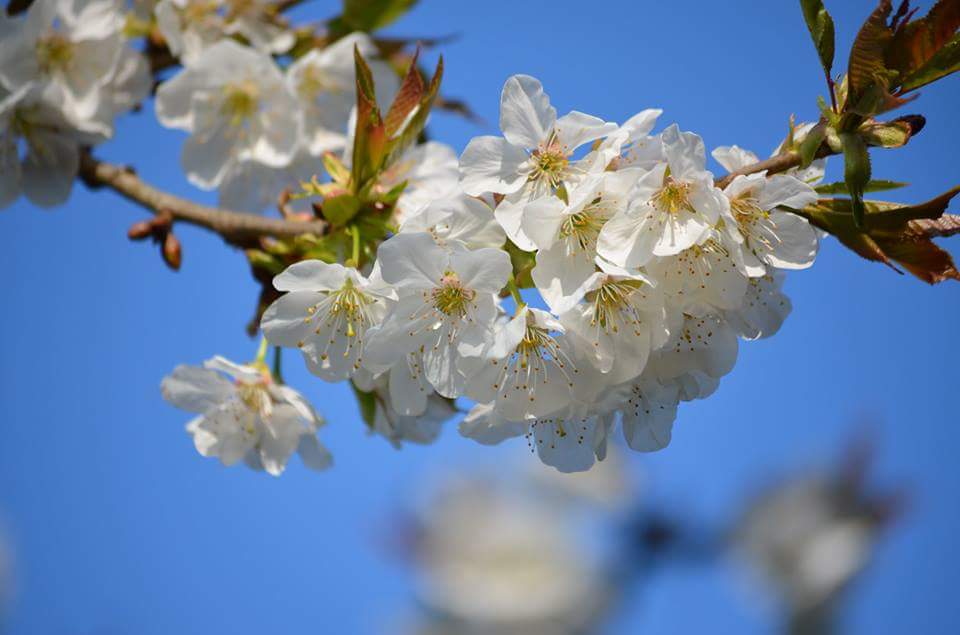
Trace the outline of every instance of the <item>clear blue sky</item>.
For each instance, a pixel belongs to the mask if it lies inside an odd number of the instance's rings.
[[[257,291],[243,258],[209,234],[183,227],[184,267],[177,275],[164,268],[154,248],[125,239],[126,227],[145,214],[111,194],[77,188],[68,206],[44,213],[21,202],[0,214],[3,352],[0,357],[0,521],[16,547],[18,598],[10,627],[13,634],[373,633],[409,598],[409,575],[379,549],[391,514],[430,467],[521,455],[524,441],[494,451],[460,438],[452,426],[433,447],[394,451],[382,439],[366,437],[346,387],[314,382],[291,355],[286,379],[313,399],[331,422],[323,437],[336,456],[336,468],[318,476],[295,463],[280,480],[198,457],[182,427],[188,417],[160,400],[160,378],[178,363],[196,363],[218,352],[238,360],[250,359],[256,345],[243,334]],[[853,256],[828,239],[814,269],[789,277],[794,312],[777,338],[743,346],[737,367],[712,399],[682,407],[671,448],[652,456],[630,455],[661,501],[715,523],[730,517],[745,494],[791,469],[829,464],[866,416],[876,422],[879,485],[907,485],[912,495],[908,513],[883,544],[873,567],[852,595],[844,623],[851,633],[958,632],[960,616],[951,597],[956,592],[960,423],[954,386],[960,345],[955,337],[960,291],[955,282],[934,288]],[[471,136],[494,132],[501,84],[513,72],[540,77],[560,113],[575,108],[619,122],[647,106],[664,108],[663,122],[702,133],[709,147],[734,143],[766,153],[782,138],[790,112],[810,120],[824,83],[796,2],[760,0],[642,2],[426,1],[389,31],[412,36],[460,35],[442,48],[447,66],[444,93],[465,99],[490,123],[478,127],[447,115],[434,116],[430,132],[460,151]],[[705,572],[683,569],[666,574],[632,600],[622,621],[640,632],[770,632],[772,622],[746,607],[728,567]],[[957,183],[959,76],[927,89],[910,109],[928,116],[927,128],[902,151],[875,154],[874,175],[913,183],[894,200],[925,200]],[[135,165],[144,177],[178,193],[212,200],[188,186],[176,163],[183,136],[160,129],[149,108],[122,121],[116,137],[99,154]],[[838,51],[846,51],[857,27],[875,3],[870,0],[828,0],[838,27]],[[311,2],[299,13],[320,19],[334,11],[334,3]]]

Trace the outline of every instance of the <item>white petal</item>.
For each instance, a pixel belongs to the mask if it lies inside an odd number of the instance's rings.
[[[306,260],[295,263],[274,278],[273,285],[278,291],[330,291],[340,289],[345,282],[347,275],[347,269],[338,263],[328,263],[318,260]]]
[[[770,219],[776,239],[771,250],[765,255],[765,259],[768,264],[783,269],[804,269],[812,265],[818,252],[819,242],[816,232],[806,219],[792,213],[780,211],[775,211],[770,214]]]
[[[729,172],[733,172],[758,162],[759,160],[755,154],[749,151],[734,145],[732,146],[721,146],[713,150],[711,154],[716,161]]]
[[[234,386],[221,375],[213,370],[191,366],[182,365],[175,368],[171,375],[165,377],[161,383],[161,391],[164,399],[176,407],[190,412],[203,413],[216,407],[231,397],[234,393]]]
[[[317,471],[325,470],[331,466],[333,462],[332,454],[320,443],[314,434],[302,434],[299,440],[297,451],[304,465],[310,469]]]
[[[526,181],[530,168],[528,161],[528,156],[522,147],[513,145],[504,138],[490,136],[484,136],[471,139],[460,158],[459,164],[460,172],[460,184],[466,195],[479,196],[489,192],[507,194],[516,191],[522,187]]]
[[[670,166],[671,174],[674,178],[686,179],[702,173],[705,168],[705,148],[702,138],[698,135],[688,132],[681,132],[675,123],[661,133],[664,153]]]
[[[536,421],[531,427],[538,455],[543,463],[565,473],[586,471],[595,463],[594,445],[598,420],[594,418],[545,419]]]
[[[527,432],[528,424],[524,422],[513,422],[507,421],[498,416],[492,404],[477,404],[470,411],[461,423],[459,429],[462,436],[470,438],[484,445],[495,445],[506,439],[521,436]]]
[[[553,127],[556,120],[556,111],[550,104],[549,97],[545,94],[541,83],[534,78],[526,75],[514,75],[507,80],[502,91],[500,107],[500,126],[505,138],[513,145],[528,148],[535,148],[546,139]]]
[[[771,210],[781,205],[797,209],[801,209],[806,206],[816,202],[818,198],[816,191],[809,185],[789,175],[773,175],[767,179],[761,192],[760,207],[764,210]]]
[[[556,121],[555,128],[559,142],[570,152],[582,145],[611,134],[618,128],[615,124],[578,111],[572,111]]]
[[[450,260],[450,266],[458,275],[463,286],[479,293],[497,293],[505,286],[512,271],[512,267],[509,255],[501,249],[489,248],[484,248],[471,251],[462,251],[454,253]]]
[[[380,245],[378,249],[378,257],[381,267],[381,273],[385,281],[400,288],[431,288],[439,285],[449,262],[450,255],[437,244],[428,233],[415,233],[413,234],[397,234]]]
[[[56,132],[37,130],[33,134],[27,155],[22,166],[22,186],[24,194],[35,204],[42,207],[48,207],[65,202],[69,196],[78,170],[79,158],[76,142]]]

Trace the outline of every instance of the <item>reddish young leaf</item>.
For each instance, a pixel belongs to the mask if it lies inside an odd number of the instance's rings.
[[[419,106],[424,92],[424,84],[417,67],[417,62],[420,51],[419,47],[414,54],[400,88],[385,118],[386,134],[392,138],[405,122],[413,110]]]

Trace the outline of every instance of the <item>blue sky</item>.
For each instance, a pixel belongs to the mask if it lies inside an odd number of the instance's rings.
[[[184,247],[183,269],[174,275],[163,266],[154,248],[125,239],[126,227],[145,214],[111,194],[77,188],[67,206],[44,212],[20,202],[0,214],[3,352],[0,356],[0,523],[15,548],[18,589],[9,632],[94,634],[378,632],[409,599],[409,572],[383,554],[391,517],[426,471],[525,455],[523,440],[491,451],[459,437],[451,426],[434,447],[397,450],[365,433],[346,387],[321,384],[289,355],[285,378],[308,395],[330,420],[323,439],[336,455],[336,469],[317,475],[295,463],[280,480],[199,458],[182,428],[188,417],[161,401],[158,381],[178,363],[196,363],[218,352],[240,361],[251,358],[257,345],[242,333],[254,307],[256,289],[242,256],[211,235],[188,227],[177,230]],[[791,276],[786,285],[795,310],[776,338],[742,346],[737,367],[711,399],[682,406],[671,447],[657,455],[629,456],[658,502],[717,524],[732,516],[746,495],[782,473],[830,464],[868,419],[879,449],[874,479],[880,487],[908,487],[910,508],[884,542],[871,569],[852,594],[842,623],[851,633],[957,632],[960,616],[948,600],[960,561],[954,542],[960,525],[956,491],[960,481],[958,410],[952,389],[960,346],[952,335],[960,304],[956,282],[934,288],[858,258],[827,239],[814,269]],[[734,143],[766,153],[782,139],[789,113],[812,119],[823,79],[796,2],[674,0],[668,3],[499,1],[454,3],[427,0],[388,31],[411,36],[459,35],[441,48],[446,61],[445,94],[466,99],[488,123],[481,127],[438,113],[430,133],[460,151],[471,136],[494,132],[501,84],[511,73],[528,73],[540,78],[560,113],[574,108],[618,122],[644,107],[664,108],[662,121],[703,134],[708,147]],[[618,625],[653,632],[770,632],[774,622],[745,603],[729,566],[704,570],[679,569],[662,575],[630,601]],[[923,201],[960,182],[957,170],[959,77],[925,89],[920,100],[907,108],[927,115],[928,127],[903,150],[874,153],[874,176],[911,182],[889,199]],[[176,164],[183,135],[160,129],[149,107],[120,123],[117,137],[98,153],[134,165],[145,178],[177,193],[212,201],[188,185]],[[870,0],[827,1],[837,23],[838,51],[847,51],[857,27],[874,5]],[[334,3],[309,2],[299,15],[320,20],[334,11]]]

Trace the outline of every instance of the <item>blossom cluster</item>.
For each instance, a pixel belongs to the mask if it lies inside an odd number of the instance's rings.
[[[432,200],[405,216],[394,234],[380,244],[375,263],[365,269],[311,260],[296,263],[274,279],[283,296],[267,309],[260,324],[270,344],[300,349],[309,371],[327,381],[351,380],[358,391],[376,394],[377,431],[394,441],[432,441],[442,422],[455,414],[452,401],[463,397],[475,403],[459,427],[462,434],[486,445],[525,434],[544,462],[562,471],[583,471],[605,456],[610,433],[619,424],[629,447],[644,452],[667,446],[679,402],[709,397],[737,360],[738,340],[768,337],[777,331],[791,307],[782,290],[784,271],[810,267],[817,252],[819,235],[805,220],[783,209],[807,206],[818,198],[810,184],[822,176],[822,166],[800,173],[739,175],[721,190],[707,169],[704,141],[674,125],[652,135],[660,110],[646,110],[619,125],[575,111],[559,118],[536,78],[515,75],[506,82],[501,98],[500,123],[503,135],[473,138],[460,157],[459,192]],[[712,156],[731,172],[759,160],[751,153],[735,146],[715,149]],[[521,294],[525,272],[538,297]],[[528,273],[516,264],[526,259],[534,265]]]
[[[313,49],[282,68],[274,54],[287,52],[294,43],[292,31],[283,29],[265,2],[237,3],[245,13],[215,11],[219,4],[201,0],[162,0],[156,10],[159,28],[184,66],[178,74],[161,84],[157,92],[157,118],[162,125],[191,133],[181,153],[182,166],[190,182],[203,189],[218,189],[221,208],[257,213],[277,202],[279,192],[298,189],[301,182],[310,181],[317,173],[321,157],[326,153],[341,153],[348,164],[353,143],[349,131],[355,107],[355,49],[370,60],[369,65],[381,102],[390,103],[399,88],[399,78],[386,62],[377,59],[377,49],[368,35],[359,32],[347,35],[323,49]],[[415,210],[427,197],[442,196],[456,171],[456,156],[452,149],[440,143],[427,143],[412,148],[408,156],[380,181],[383,187],[409,181],[398,207]],[[229,36],[239,32],[251,43],[247,46]],[[211,11],[198,18],[195,13],[202,9]]]
[[[0,208],[7,206],[23,194],[34,204],[45,208],[62,203],[68,198],[79,167],[79,146],[101,143],[113,135],[115,117],[133,108],[150,92],[151,80],[148,63],[143,55],[130,47],[125,31],[126,13],[124,5],[114,0],[35,0],[23,15],[12,18],[0,11]]]

